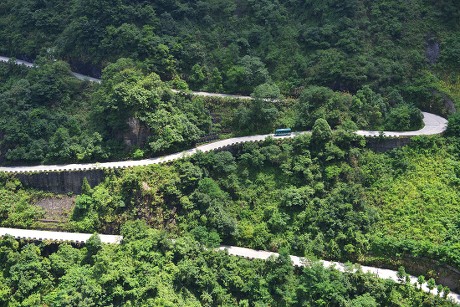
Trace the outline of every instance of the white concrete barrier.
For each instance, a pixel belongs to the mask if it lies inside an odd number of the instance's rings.
[[[76,243],[82,242],[83,243],[87,241],[92,235],[87,233],[81,233],[59,232],[53,231],[31,230],[11,228],[0,228],[0,236],[10,235],[18,239],[46,240],[55,241],[75,242]],[[122,241],[122,236],[98,234],[100,238],[102,243],[113,244],[118,244]]]
[[[344,263],[319,260],[319,261],[324,267],[337,269],[338,271],[345,272],[355,272],[359,269],[365,273],[370,273],[375,275],[379,278],[392,280],[398,282],[397,271],[367,266],[355,265],[351,269]],[[278,253],[231,246],[221,246],[217,250],[227,251],[229,255],[232,255],[242,257],[249,259],[256,259],[267,260],[270,256],[279,257]],[[313,263],[306,258],[290,255],[291,260],[293,265],[299,267],[309,266]],[[460,295],[451,291],[448,296],[448,298],[455,302],[460,304]],[[434,295],[438,294],[436,289],[430,291],[425,283],[422,287],[423,291]],[[417,277],[409,275],[411,285],[412,284],[417,284]]]

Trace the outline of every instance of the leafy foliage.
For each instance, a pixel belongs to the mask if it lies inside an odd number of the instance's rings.
[[[0,129],[2,136],[0,141],[1,155],[2,160],[12,163],[19,161],[29,163],[36,163],[44,161],[62,162],[73,161],[87,161],[106,158],[107,154],[104,150],[103,141],[101,135],[95,131],[88,116],[85,112],[89,107],[89,101],[84,91],[91,93],[92,89],[90,83],[81,83],[71,76],[69,67],[61,62],[54,62],[41,58],[39,67],[27,71],[12,74],[7,69],[2,77],[7,81],[0,96],[1,106],[4,111],[0,117]]]
[[[433,68],[436,80],[446,80],[445,72],[458,76],[458,30],[459,5],[452,1],[421,1],[405,2],[389,0],[377,2],[357,1],[345,4],[337,0],[328,1],[327,5],[318,1],[265,1],[258,3],[251,1],[188,1],[180,0],[150,3],[135,1],[118,0],[110,3],[106,1],[73,0],[65,4],[59,3],[36,2],[31,0],[6,0],[0,5],[0,53],[32,59],[41,54],[49,53],[69,62],[79,72],[99,75],[103,68],[121,58],[132,58],[144,64],[148,71],[156,73],[164,80],[171,80],[178,76],[182,77],[195,89],[251,94],[256,86],[271,81],[276,83],[284,94],[296,95],[307,85],[324,86],[335,90],[355,93],[366,85],[381,94],[388,94],[393,89],[399,90],[407,102],[425,106],[434,100],[432,92],[426,91],[415,98],[409,90],[418,83],[421,70]],[[433,89],[430,84],[425,84],[428,89]]]
[[[375,256],[392,258],[425,256],[456,266],[460,265],[457,244],[457,225],[459,169],[454,146],[455,140],[449,140],[449,147],[442,138],[424,137],[414,138],[409,147],[382,154],[358,148],[362,146],[360,138],[341,129],[334,132],[328,131],[325,120],[318,120],[312,136],[305,135],[280,143],[272,139],[260,144],[245,144],[235,153],[223,152],[194,155],[190,160],[178,161],[169,166],[155,166],[125,170],[118,176],[109,176],[106,182],[94,188],[92,192],[78,197],[72,226],[79,230],[104,231],[116,229],[125,221],[143,217],[150,225],[176,233],[189,233],[205,245],[214,246],[220,243],[277,251],[285,248],[291,253],[301,255],[314,255],[318,257],[358,261]]]
[[[123,228],[124,241],[120,246],[101,245],[96,251],[93,244],[78,248],[65,244],[57,246],[36,245],[19,243],[9,236],[0,239],[0,257],[8,256],[8,260],[0,263],[1,276],[0,301],[5,304],[27,306],[45,305],[64,306],[150,305],[183,306],[239,305],[244,306],[261,304],[282,306],[305,304],[320,305],[328,302],[342,306],[376,306],[376,300],[385,305],[397,304],[404,300],[406,306],[419,306],[423,304],[442,306],[453,306],[444,299],[426,294],[409,285],[380,280],[374,276],[360,272],[352,274],[324,268],[318,264],[295,271],[290,260],[286,255],[264,261],[254,261],[230,256],[224,252],[205,250],[190,237],[179,237],[172,243],[163,232],[147,228],[143,222],[129,222]],[[92,258],[91,264],[85,260],[90,253]]]
[[[204,133],[209,131],[211,122],[209,115],[202,102],[173,94],[155,73],[145,74],[132,60],[122,59],[104,69],[104,80],[101,86],[76,80],[70,73],[69,67],[62,62],[54,62],[44,58],[38,61],[40,66],[25,72],[16,71],[12,63],[7,64],[8,69],[1,72],[6,81],[3,90],[0,94],[1,105],[5,111],[0,117],[0,159],[7,163],[36,163],[45,162],[52,163],[100,161],[112,157],[127,156],[131,150],[143,148],[145,154],[159,153],[173,151],[192,146]]]
[[[0,158],[2,163],[26,163],[92,161],[131,156],[137,158],[181,150],[194,145],[207,133],[255,134],[272,132],[274,128],[313,129],[312,133],[283,143],[270,138],[262,144],[246,144],[232,152],[198,154],[189,159],[165,165],[110,172],[103,183],[93,188],[86,185],[76,202],[68,228],[80,231],[122,232],[127,240],[119,247],[102,246],[95,236],[82,250],[63,245],[54,253],[45,246],[21,245],[7,237],[0,242],[0,302],[23,306],[52,305],[60,306],[155,305],[320,305],[356,306],[395,305],[422,306],[448,303],[413,290],[407,285],[378,282],[369,276],[341,274],[314,266],[301,271],[293,269],[285,252],[344,260],[385,259],[391,266],[400,259],[426,257],[460,268],[458,210],[460,133],[458,112],[450,117],[446,138],[415,137],[409,147],[381,154],[362,149],[365,141],[351,132],[357,129],[411,130],[421,128],[421,109],[448,115],[459,105],[459,6],[457,0],[429,1],[312,1],[127,1],[87,0],[55,1],[7,0],[0,2],[0,53],[36,61],[37,67],[27,70],[10,63],[0,65]],[[42,194],[22,189],[17,179],[5,176],[0,179],[0,216],[1,226],[31,227],[44,213],[32,203]],[[204,250],[194,240],[211,248],[224,243],[283,252],[280,257],[261,264]],[[186,90],[191,89],[251,94],[254,100],[215,100],[174,93],[170,87]],[[100,85],[74,79],[69,68],[103,78]],[[166,235],[179,237],[173,245]],[[430,288],[435,288],[434,279],[429,279]]]

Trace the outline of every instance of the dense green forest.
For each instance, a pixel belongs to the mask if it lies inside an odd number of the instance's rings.
[[[86,161],[99,161],[132,155],[136,157],[143,156],[142,148],[154,153],[161,153],[175,151],[192,145],[210,129],[211,119],[201,100],[192,100],[188,97],[173,94],[167,84],[163,83],[155,73],[147,75],[137,69],[132,61],[123,59],[107,67],[104,81],[101,86],[77,80],[70,73],[68,65],[62,62],[53,62],[43,58],[39,63],[39,68],[26,70],[11,63],[0,66],[0,78],[3,90],[0,96],[3,111],[0,117],[0,130],[2,134],[0,158],[7,163],[17,162],[24,163]],[[129,135],[133,129],[138,132]]]
[[[330,1],[326,3],[319,1],[173,1],[165,2],[85,0],[55,1],[8,0],[0,3],[0,54],[36,61],[41,66],[28,73],[12,67],[1,67],[3,104],[12,112],[4,113],[0,158],[6,163],[97,161],[126,157],[140,158],[190,147],[207,135],[267,133],[282,125],[301,130],[311,128],[316,118],[325,118],[332,127],[351,120],[359,128],[408,130],[420,127],[421,117],[417,108],[446,115],[452,112],[459,103],[460,8],[456,1],[350,1]],[[224,107],[227,113],[220,113],[215,102],[172,94],[170,88],[251,94],[260,100],[249,103],[233,103],[233,108]],[[69,66],[55,59],[62,59],[76,71],[102,77],[102,86],[72,80],[68,75]],[[282,96],[294,98],[285,102]]]
[[[334,128],[345,125],[347,129],[404,130],[416,130],[422,126],[422,114],[416,106],[401,101],[392,107],[389,99],[373,91],[369,86],[365,86],[354,94],[336,92],[326,87],[312,86],[303,90],[299,98],[283,100],[278,87],[273,84],[263,84],[255,87],[252,100],[205,98],[171,91],[171,86],[188,88],[186,83],[177,81],[163,82],[156,73],[148,73],[142,66],[129,59],[121,59],[105,68],[101,84],[78,81],[71,75],[68,65],[63,62],[42,58],[37,61],[38,67],[30,69],[19,67],[13,63],[0,64],[0,78],[2,82],[0,96],[1,108],[6,111],[0,114],[0,160],[5,164],[82,162],[110,160],[124,158],[138,158],[180,151],[193,146],[210,135],[224,137],[238,135],[274,132],[275,127],[291,127],[295,130],[310,130],[317,119],[324,119]]]
[[[359,273],[351,274],[324,268],[319,264],[304,268],[294,268],[286,254],[266,261],[250,260],[229,256],[225,253],[206,250],[190,237],[178,238],[173,244],[167,237],[167,233],[147,228],[143,222],[129,222],[123,228],[124,241],[120,246],[102,245],[96,236],[90,238],[84,248],[76,248],[66,244],[56,245],[43,243],[38,245],[21,243],[7,236],[0,241],[1,272],[0,279],[0,303],[10,306],[224,306],[400,306],[454,306],[439,295],[431,296],[406,283],[399,284],[389,280],[383,281],[370,274]]]
[[[441,81],[459,83],[457,78],[450,79],[448,75],[459,68],[459,34],[460,6],[456,0],[370,1],[355,0],[345,2],[337,0],[326,1],[220,1],[134,1],[80,0],[60,1],[5,0],[0,5],[0,53],[27,59],[35,59],[38,54],[47,54],[68,61],[77,71],[98,76],[104,67],[120,58],[127,57],[143,63],[148,70],[159,74],[162,79],[183,78],[194,89],[235,92],[250,94],[256,85],[274,81],[286,94],[293,95],[307,85],[319,85],[342,91],[355,92],[364,85],[369,85],[376,91],[389,94],[396,89],[411,103],[424,103],[438,94],[426,90]]]
[[[82,246],[44,242],[26,243],[7,237],[0,239],[0,305],[15,306],[159,306],[451,306],[439,296],[428,296],[412,286],[385,281],[362,273],[341,273],[315,265],[302,269],[292,267],[287,254],[397,268],[401,265],[420,264],[431,286],[440,275],[431,264],[436,262],[452,271],[460,270],[460,113],[455,110],[460,107],[460,2],[453,0],[369,1],[193,0],[155,1],[101,0],[5,0],[0,2],[0,54],[35,62],[35,68],[0,62],[0,165],[85,162],[146,158],[181,151],[212,139],[272,132],[282,126],[312,132],[289,140],[268,139],[260,143],[249,143],[223,151],[199,154],[167,164],[107,171],[103,183],[92,187],[84,180],[81,195],[59,195],[25,188],[14,175],[0,173],[0,227],[53,228],[72,231],[123,234],[124,242],[119,246],[102,246],[95,236]],[[415,130],[422,127],[422,110],[450,118],[448,129],[443,136],[415,137],[408,146],[382,153],[369,150],[365,139],[354,134],[357,129],[388,130]],[[222,244],[281,252],[281,257],[264,262],[241,259],[210,250]],[[64,223],[47,224],[49,211],[37,205],[42,199],[72,199]],[[190,90],[252,95],[252,100],[194,96]],[[102,79],[101,83],[78,80],[71,75],[72,70]]]
[[[317,120],[312,135],[298,137],[291,141],[279,142],[273,139],[260,144],[245,144],[237,151],[202,154],[173,164],[130,169],[108,176],[102,184],[92,189],[86,185],[82,195],[77,198],[70,229],[118,233],[120,227],[125,221],[141,218],[152,226],[178,234],[191,233],[203,244],[216,247],[220,243],[269,250],[287,249],[292,254],[316,256],[332,259],[361,261],[373,256],[382,257],[425,256],[460,268],[458,216],[460,212],[460,164],[458,155],[460,143],[458,138],[419,137],[413,140],[411,146],[379,154],[363,148],[363,139],[344,129],[333,132],[324,120]],[[448,133],[455,129],[454,119]]]
[[[235,150],[201,154],[167,165],[157,165],[112,171],[100,185],[92,187],[85,183],[66,224],[60,226],[67,230],[108,233],[120,233],[124,224],[132,220],[144,220],[151,228],[162,229],[174,237],[190,236],[205,246],[214,247],[223,244],[278,251],[304,256],[390,265],[408,258],[424,257],[460,268],[458,225],[460,190],[459,134],[460,118],[457,113],[451,120],[445,137],[417,137],[409,146],[384,153],[376,153],[363,147],[365,140],[344,128],[332,131],[326,121],[319,119],[314,125],[312,135],[303,135],[290,141],[268,140],[260,144],[248,143]],[[23,189],[17,179],[9,175],[2,178],[2,226],[36,227],[42,224],[36,220],[45,217],[43,210],[33,205],[34,201],[45,195]]]

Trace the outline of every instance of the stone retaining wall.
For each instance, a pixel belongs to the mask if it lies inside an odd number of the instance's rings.
[[[70,193],[79,194],[81,193],[81,187],[83,179],[86,177],[92,188],[103,180],[107,170],[97,169],[81,169],[83,170],[70,171],[48,172],[19,173],[14,175],[22,182],[22,184],[26,187],[62,194]],[[410,138],[386,138],[376,137],[374,138],[367,138],[367,147],[378,152],[382,152],[406,145],[410,142]],[[229,145],[217,148],[214,151],[230,151],[233,153],[237,153],[243,143],[233,143]]]
[[[48,191],[55,193],[62,194],[71,193],[80,194],[83,180],[85,178],[87,179],[91,187],[93,187],[101,182],[104,178],[105,172],[102,170],[94,170],[77,171],[67,172],[55,172],[33,173],[27,173],[15,174],[15,177],[18,178],[25,187]]]
[[[410,143],[411,139],[410,137],[387,138],[374,137],[376,138],[366,138],[366,147],[367,147],[377,152],[384,152],[389,150],[407,145]]]

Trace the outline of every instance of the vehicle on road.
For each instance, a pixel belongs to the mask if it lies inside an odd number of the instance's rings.
[[[275,136],[282,136],[291,135],[291,131],[292,132],[290,128],[279,128],[281,129],[276,129],[275,132]]]

